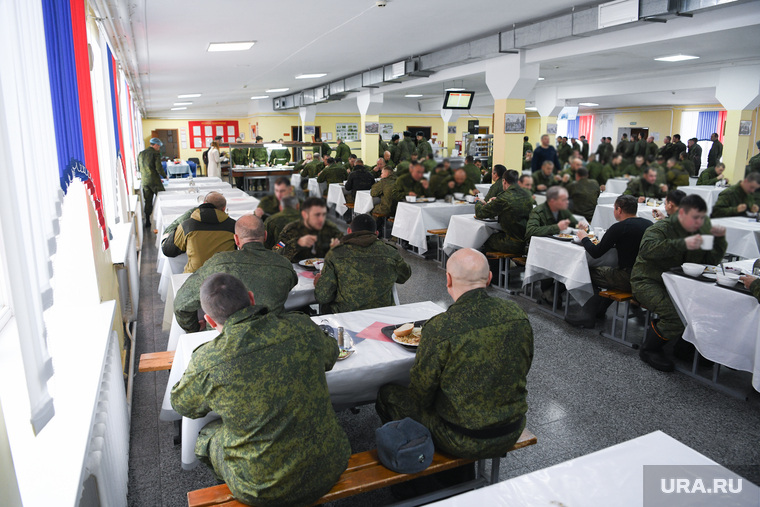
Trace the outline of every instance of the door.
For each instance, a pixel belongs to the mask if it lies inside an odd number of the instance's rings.
[[[649,129],[647,128],[631,128],[630,131],[630,137],[635,138],[637,137],[640,132],[642,134],[644,139],[646,140],[649,135]]]
[[[416,146],[417,140],[416,136],[417,132],[421,131],[427,140],[431,139],[432,127],[428,126],[407,126],[406,129],[412,133],[412,139]]]
[[[305,140],[303,139],[302,128],[301,126],[291,126],[291,133],[293,141],[310,142],[314,142],[315,139],[321,137],[321,126],[314,126],[315,132],[314,136],[309,136],[310,138]]]
[[[179,137],[177,129],[158,129],[151,131],[151,137],[160,139],[163,143],[160,151],[162,157],[167,157],[171,159],[179,158]]]

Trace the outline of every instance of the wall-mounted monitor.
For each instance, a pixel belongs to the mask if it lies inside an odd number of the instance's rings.
[[[475,92],[473,91],[447,91],[444,100],[443,109],[470,109],[473,101]]]

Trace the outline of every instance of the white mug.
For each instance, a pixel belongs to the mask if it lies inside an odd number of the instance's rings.
[[[714,240],[714,236],[712,235],[702,235],[702,240],[701,249],[704,250],[712,250],[713,248]]]

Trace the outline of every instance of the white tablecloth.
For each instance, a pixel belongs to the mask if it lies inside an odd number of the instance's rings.
[[[447,228],[452,215],[474,215],[475,205],[469,203],[455,204],[439,201],[430,203],[415,203],[399,202],[391,235],[405,240],[419,249],[420,254],[427,252],[427,230]]]
[[[214,184],[218,184],[223,183],[220,177],[195,177],[192,179],[197,185]],[[186,184],[191,180],[187,179],[181,179],[179,180],[173,179],[164,183],[164,187],[168,190],[171,187],[178,186],[182,186]]]
[[[341,217],[349,209],[345,206],[346,202],[345,196],[343,192],[345,184],[331,183],[328,188],[327,199],[328,208],[331,203],[335,206],[336,213]]]
[[[475,184],[476,188],[482,195],[483,199],[485,196],[488,192],[490,190],[491,184]]]
[[[591,227],[600,227],[607,229],[616,222],[614,215],[614,203],[612,204],[598,204],[595,209],[591,223]],[[664,213],[664,206],[662,206],[655,208],[643,203],[639,203],[638,206],[637,216],[654,222],[653,210],[657,209]]]
[[[450,255],[455,251],[461,248],[473,248],[477,249],[484,244],[490,235],[502,229],[498,222],[486,222],[477,219],[472,215],[455,215],[451,217],[443,245],[446,254]]]
[[[756,222],[754,218],[740,217],[729,217],[723,218],[710,219],[713,225],[719,225],[726,228],[726,239],[728,243],[727,253],[744,258],[755,258],[760,257],[760,223]]]
[[[198,191],[197,193],[205,194],[213,190],[223,190],[232,189],[229,183],[219,181],[199,182],[197,178],[193,179],[193,185],[190,184],[190,180],[185,178],[186,179],[173,179],[164,184],[165,191],[167,194],[186,193],[189,189],[194,187]]]
[[[348,359],[336,363],[332,370],[325,373],[333,407],[339,409],[374,401],[381,386],[388,383],[408,384],[410,371],[416,354],[392,342],[366,339],[355,345],[356,352]],[[340,314],[311,317],[316,324],[325,322],[334,327],[341,326],[348,331],[359,332],[377,322],[388,324],[400,324],[405,322],[426,319],[443,312],[443,308],[429,301],[404,305]],[[161,410],[160,419],[166,421],[180,419],[179,415],[172,409],[170,399],[171,388],[179,381],[191,358],[193,350],[199,345],[216,337],[219,333],[212,331],[180,335]],[[194,448],[198,433],[203,426],[219,416],[212,412],[204,418],[194,419],[182,418],[182,468],[191,469],[198,465],[194,453]]]
[[[598,198],[597,204],[613,204],[616,200],[621,194],[616,193],[607,191],[601,192]]]
[[[627,188],[629,180],[622,178],[609,178],[605,184],[605,191],[618,194],[623,194]]]
[[[540,470],[443,500],[431,505],[455,507],[488,506],[529,506],[638,507],[655,504],[644,504],[644,466],[651,465],[688,466],[693,465],[716,465],[718,464],[659,430],[605,449]],[[710,505],[710,494],[674,495],[672,506],[678,500],[684,501],[680,505],[687,505],[690,497],[703,502],[695,505]],[[743,493],[756,499],[760,492],[758,487],[748,481],[742,480]],[[730,478],[735,486],[739,477],[720,466],[721,478]],[[710,488],[713,482],[705,479],[705,487]],[[730,505],[752,505],[752,503],[730,503]],[[653,489],[659,486],[660,480],[654,480]],[[689,477],[688,472],[675,477]]]
[[[709,216],[712,212],[713,207],[719,195],[726,188],[716,187],[712,185],[700,185],[698,186],[682,186],[677,189],[683,191],[688,195],[694,194],[698,195],[704,199],[707,205],[707,215]]]
[[[546,237],[532,237],[526,262],[526,266],[523,285],[527,285],[535,281],[547,278],[553,278],[564,284],[571,296],[582,305],[593,295],[593,288],[590,277],[589,266],[598,266],[602,265],[617,266],[617,251],[613,248],[606,254],[598,259],[592,259],[581,245]]]
[[[686,327],[683,338],[694,344],[701,355],[715,362],[739,370],[752,372],[752,384],[755,390],[760,391],[760,305],[753,296],[687,277],[665,272],[662,279]],[[746,260],[726,265],[735,265],[751,272],[753,260]]]
[[[370,195],[370,190],[360,190],[362,191],[357,191],[354,206],[354,214],[360,214],[364,213],[366,214],[370,213],[376,204],[380,203],[380,197],[374,198]]]
[[[179,175],[184,174],[189,174],[191,173],[189,164],[183,163],[175,164],[167,161],[166,170],[167,176]]]

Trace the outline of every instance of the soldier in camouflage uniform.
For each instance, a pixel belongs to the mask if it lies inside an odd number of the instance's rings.
[[[698,179],[697,185],[708,185],[713,186],[719,181],[725,179],[724,170],[725,172],[725,164],[719,163],[714,167],[709,167],[704,171],[700,175]]]
[[[424,177],[424,167],[420,164],[415,164],[410,167],[410,172],[398,177],[394,186],[393,192],[394,206],[399,202],[403,202],[407,196],[411,195],[416,196],[432,196],[432,190],[429,185],[429,183]]]
[[[324,200],[316,197],[310,197],[304,201],[301,207],[301,220],[288,224],[283,228],[278,242],[273,249],[293,262],[315,257],[323,258],[330,248],[339,244],[339,238],[344,236],[337,227],[326,219],[327,208]]]
[[[286,165],[290,162],[291,156],[289,148],[282,148],[280,149],[273,149],[270,154],[269,161],[269,166],[278,165]],[[284,142],[282,138],[278,142],[280,145]]]
[[[654,140],[654,136],[649,136],[647,139],[645,157],[646,161],[650,163],[655,160],[658,154],[658,147]]]
[[[384,165],[389,167],[392,169],[394,169],[396,165],[392,159],[392,155],[391,151],[387,150],[382,153],[382,158],[385,160]]]
[[[270,216],[265,220],[264,224],[266,228],[267,237],[264,243],[266,249],[272,249],[279,241],[280,235],[285,226],[293,222],[300,220],[301,216],[299,210],[299,202],[297,197],[293,196],[287,196],[282,199],[281,204],[282,210]]]
[[[416,147],[414,143],[411,138],[412,134],[408,131],[403,131],[403,140],[400,141],[399,145],[399,159],[397,165],[401,162],[411,160],[412,153],[416,154]]]
[[[200,288],[205,279],[216,273],[229,273],[242,281],[247,288],[256,294],[257,304],[267,307],[270,312],[279,313],[283,311],[285,302],[291,289],[299,282],[291,264],[283,257],[266,249],[263,243],[266,235],[265,227],[261,219],[253,215],[245,215],[235,223],[235,242],[238,250],[227,252],[219,252],[206,261],[203,266],[190,276],[178,291],[174,304],[174,311],[178,324],[188,333],[200,331],[197,313],[201,307]]]
[[[404,284],[411,277],[411,267],[403,260],[396,247],[379,240],[375,221],[369,214],[358,214],[353,220],[347,231],[347,235],[340,239],[340,244],[331,249],[325,257],[325,265],[315,281],[315,297],[320,306],[320,313],[338,313],[385,307],[394,305],[393,288],[396,283]]]
[[[673,157],[675,152],[673,143],[671,141],[671,137],[667,135],[664,139],[664,144],[658,150],[658,157],[662,157],[665,161]]]
[[[681,143],[681,138],[679,134],[675,134],[673,137],[673,156],[676,160],[680,159],[680,154],[688,150],[686,146],[682,141]]]
[[[302,171],[305,166],[313,161],[313,154],[311,153],[306,153],[304,158],[301,160],[297,162],[293,168],[293,172],[294,174],[299,173]]]
[[[400,154],[399,134],[394,134],[391,139],[391,142],[388,148],[391,154],[391,159],[393,162],[394,168],[400,161]]]
[[[319,154],[315,154],[312,161],[306,164],[302,169],[300,174],[302,178],[316,178],[319,173],[324,168],[324,164],[322,158]]]
[[[589,157],[589,144],[585,136],[580,136],[581,145],[581,149],[580,154],[583,161],[587,162]]]
[[[320,138],[317,138],[316,141],[317,143],[321,143],[320,146],[319,150],[321,157],[329,157],[333,151],[329,144],[325,142]]]
[[[446,178],[441,182],[440,186],[445,188],[447,194],[462,193],[466,195],[478,195],[478,190],[472,182],[467,176],[467,174],[463,168],[457,168],[453,175]]]
[[[558,234],[562,231],[570,227],[575,227],[578,223],[572,213],[568,211],[569,199],[567,190],[559,186],[549,187],[546,193],[546,201],[532,210],[527,223],[525,239],[528,246],[531,238],[535,236],[550,236]],[[554,213],[558,216],[555,218]]]
[[[254,147],[249,150],[249,159],[257,166],[266,166],[268,157],[267,150],[265,147],[261,146],[262,147]],[[260,136],[256,136],[256,143],[259,144],[263,143],[263,138]]]
[[[634,160],[633,164],[629,164],[624,168],[625,175],[632,176],[641,176],[647,167],[644,156],[642,155],[637,155]]]
[[[502,177],[506,171],[506,167],[500,164],[495,164],[492,170],[491,178],[493,182],[487,193],[484,198],[484,200],[486,203],[499,195],[504,192]]]
[[[523,149],[522,153],[524,157],[527,152],[529,151],[533,152],[533,147],[531,143],[529,141],[529,136],[524,136]]]
[[[351,151],[348,146],[342,139],[338,138],[337,141],[337,145],[335,150],[336,152],[334,158],[344,163],[348,162],[349,158],[351,155]]]
[[[370,191],[371,197],[380,197],[380,202],[374,206],[372,213],[388,216],[393,216],[395,213],[395,203],[393,199],[393,191],[397,177],[389,167],[384,167],[380,176],[381,179],[373,185]]]
[[[672,159],[667,162],[666,171],[666,179],[668,187],[672,189],[676,189],[682,186],[689,186],[690,182],[689,177],[693,174],[694,170],[693,163],[689,160],[685,158],[685,153],[681,153],[682,161],[678,164]]]
[[[219,336],[197,348],[183,376],[171,390],[171,405],[180,415],[199,419],[214,410],[222,419],[210,422],[200,431],[194,451],[199,460],[211,467],[218,479],[226,482],[235,498],[243,503],[265,507],[311,504],[330,490],[347,466],[351,453],[350,442],[339,425],[331,403],[324,372],[331,370],[339,354],[337,342],[325,334],[305,315],[298,313],[275,314],[255,303],[255,294],[248,292],[242,282],[230,275],[219,273],[208,278],[201,288],[201,299],[208,323],[220,331]]]
[[[151,138],[149,142],[150,146],[138,154],[138,163],[141,175],[141,185],[143,193],[144,203],[144,216],[146,228],[150,228],[151,222],[151,216],[153,209],[153,200],[155,195],[159,192],[164,191],[164,187],[161,179],[166,178],[166,174],[161,163],[160,149],[163,144],[161,140],[157,138]]]
[[[320,183],[326,182],[328,187],[333,183],[343,183],[348,177],[348,172],[345,167],[337,163],[335,159],[329,157],[326,162],[326,167],[317,175],[317,181]],[[327,191],[325,190],[325,196]]]
[[[487,252],[494,251],[522,255],[525,250],[525,234],[528,219],[533,208],[532,196],[518,185],[519,175],[515,170],[506,170],[499,181],[502,181],[502,193],[488,202],[478,201],[475,208],[477,218],[486,218],[497,217],[502,230],[491,235],[483,246]]]
[[[661,199],[665,197],[667,193],[667,186],[663,185],[657,185],[656,181],[657,177],[657,171],[650,167],[643,173],[641,177],[632,179],[627,186],[624,195],[632,195],[638,198],[638,202],[643,203],[648,198],[654,198]]]
[[[542,192],[546,191],[551,187],[560,184],[554,173],[554,166],[553,162],[546,160],[542,165],[539,171],[532,173],[533,181],[533,192]]]
[[[424,162],[428,157],[428,155],[433,155],[433,151],[431,146],[421,130],[416,133],[417,143],[416,152],[419,160]]]
[[[469,179],[475,184],[480,184],[482,175],[479,168],[475,165],[473,156],[469,155],[465,158],[465,165],[461,168],[466,171],[468,179]]]
[[[254,212],[258,217],[265,218],[280,211],[280,202],[285,196],[295,195],[294,189],[291,184],[289,178],[283,176],[276,180],[274,186],[274,193],[266,196],[262,198]]]
[[[396,176],[399,177],[405,174],[408,174],[410,166],[418,163],[417,155],[415,151],[410,155],[410,159],[399,162],[395,169]]]
[[[581,167],[576,171],[575,180],[567,185],[567,189],[569,197],[572,202],[571,213],[583,215],[590,224],[597,204],[600,191],[600,186],[596,181],[589,178],[589,174],[586,168]]]
[[[714,218],[734,216],[738,216],[748,212],[757,213],[760,207],[760,197],[756,197],[756,192],[760,187],[760,173],[750,173],[740,182],[724,190],[720,193],[712,211],[711,217]]]
[[[503,454],[516,442],[525,426],[526,402],[526,379],[533,357],[533,332],[527,316],[515,303],[487,295],[486,289],[491,277],[485,255],[471,249],[461,249],[453,254],[447,264],[447,289],[454,301],[447,311],[432,318],[424,325],[408,388],[391,384],[383,386],[378,393],[376,409],[383,423],[409,416],[430,429],[436,449],[460,457],[473,459],[495,457]]]
[[[721,261],[726,251],[725,228],[717,226],[713,227],[706,215],[707,206],[703,199],[697,195],[688,195],[682,199],[677,213],[656,223],[647,229],[642,239],[638,255],[631,274],[631,284],[634,296],[643,306],[659,316],[659,321],[653,321],[648,330],[640,351],[640,358],[655,368],[662,371],[673,371],[674,367],[673,363],[661,350],[668,341],[677,341],[681,336],[685,328],[662,280],[662,274],[684,263],[717,264]],[[714,245],[712,250],[701,250],[702,235],[714,235]]]
[[[248,166],[249,163],[248,150],[247,148],[233,148],[230,153],[232,167],[239,166]],[[237,188],[242,189],[244,182],[244,177],[240,176],[241,177],[235,177],[235,184]],[[242,138],[237,138],[235,142],[238,143],[242,143]]]
[[[740,280],[745,286],[760,303],[760,278],[754,276],[748,275],[744,275],[740,277]]]
[[[760,153],[759,153],[751,157],[745,169],[745,176],[752,172],[760,172]],[[760,148],[760,141],[757,141],[756,144],[759,150]]]
[[[437,163],[434,158],[432,152],[427,154],[425,159],[418,157],[418,160],[422,163],[426,173],[428,172],[432,172],[437,165]]]
[[[572,154],[572,150],[571,146],[567,142],[567,138],[563,137],[557,150],[557,154],[559,161],[560,165],[558,170],[562,170]]]

